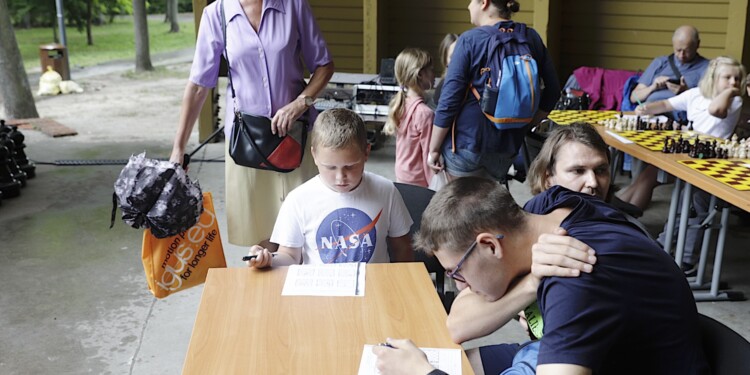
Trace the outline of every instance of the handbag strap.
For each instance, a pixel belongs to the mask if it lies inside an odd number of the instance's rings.
[[[235,91],[232,79],[231,68],[229,64],[228,52],[227,51],[226,20],[224,6],[224,1],[222,0],[219,5],[220,9],[222,28],[222,32],[224,44],[224,57],[226,61],[227,65],[227,74],[230,88],[234,105],[235,114],[238,114],[238,110]]]
[[[681,80],[682,76],[675,63],[674,58],[674,53],[669,55],[668,60],[672,70],[676,77],[676,80],[679,81]]]

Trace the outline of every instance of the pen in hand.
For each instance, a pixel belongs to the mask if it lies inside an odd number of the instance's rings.
[[[249,261],[257,258],[259,256],[257,255],[246,255],[248,256],[243,256],[242,260],[245,261]],[[278,254],[276,253],[271,253],[271,256],[274,257]]]

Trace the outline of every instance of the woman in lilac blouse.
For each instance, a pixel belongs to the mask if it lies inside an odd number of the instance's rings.
[[[226,47],[239,109],[245,112],[272,118],[272,131],[284,136],[292,126],[305,126],[296,119],[309,110],[311,125],[317,116],[311,102],[327,84],[334,71],[333,61],[307,0],[218,0],[204,8],[197,37],[195,54],[188,83],[184,93],[179,123],[170,158],[171,162],[181,163],[193,126],[210,91],[217,84],[220,58],[224,51],[220,5],[224,6],[226,25]],[[301,168],[286,174],[248,168],[236,165],[226,151],[225,176],[228,239],[230,243],[247,246],[260,243],[266,246],[282,201],[288,192],[314,175],[317,171],[310,155],[305,155]],[[234,104],[229,91],[225,91],[225,133],[229,139],[233,123]],[[303,63],[313,73],[307,86],[304,81]]]

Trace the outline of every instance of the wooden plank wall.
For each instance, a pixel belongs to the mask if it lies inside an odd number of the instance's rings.
[[[324,0],[308,0],[312,8],[315,17],[332,54],[337,72],[346,72],[361,73],[363,69],[363,10],[362,1]]]
[[[396,57],[400,51],[407,47],[417,47],[426,49],[431,53],[435,62],[435,70],[437,75],[442,74],[442,67],[439,62],[438,47],[446,33],[454,33],[458,34],[473,27],[467,7],[469,2],[465,0],[378,0],[386,2],[386,13],[385,30],[379,34],[385,38],[384,52],[381,57]],[[520,0],[521,10],[514,16],[514,20],[527,23],[531,25],[533,21],[533,11],[534,1],[528,0]]]
[[[712,58],[726,53],[728,22],[730,15],[730,3],[735,0],[659,0],[655,1],[609,0],[563,0],[563,6],[559,9],[561,24],[559,32],[560,56],[558,71],[561,78],[566,78],[578,66],[596,66],[612,69],[643,70],[655,56],[672,53],[671,39],[675,29],[681,25],[689,24],[698,28],[701,40],[700,53],[707,58]]]

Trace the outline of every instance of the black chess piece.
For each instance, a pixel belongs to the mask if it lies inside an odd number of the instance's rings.
[[[5,147],[0,145],[0,191],[5,199],[19,196],[21,192],[22,183],[14,178],[8,166],[8,160],[10,160],[10,151]]]
[[[663,147],[662,149],[662,153],[669,153],[669,138],[665,138],[664,141]]]
[[[688,126],[687,130],[689,131],[693,131],[693,122],[692,120],[688,122]]]
[[[26,186],[27,177],[26,173],[21,170],[13,156],[15,152],[15,144],[12,139],[8,138],[8,133],[2,133],[0,136],[0,146],[3,146],[7,149],[8,153],[6,157],[6,163],[9,170],[14,179],[18,180],[20,182],[22,187]]]
[[[674,119],[668,118],[666,122],[664,124],[662,129],[665,130],[672,130],[673,128]]]
[[[696,139],[694,143],[691,145],[690,146],[690,151],[688,151],[688,156],[690,156],[692,158],[697,158],[698,156],[698,140]]]
[[[716,158],[717,156],[717,144],[715,140],[713,142],[709,143],[708,150],[708,158]]]
[[[677,148],[675,139],[671,138],[670,139],[670,145],[669,152],[672,153],[676,153],[676,148]]]
[[[11,126],[11,131],[7,133],[9,138],[14,141],[15,147],[12,156],[16,161],[20,170],[26,173],[28,179],[31,179],[35,177],[35,171],[36,167],[34,163],[28,160],[28,158],[24,151],[26,147],[25,142],[24,144],[25,136],[18,130],[17,126]]]

